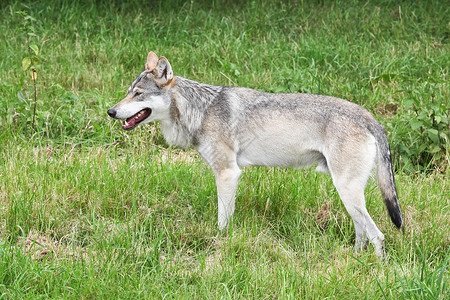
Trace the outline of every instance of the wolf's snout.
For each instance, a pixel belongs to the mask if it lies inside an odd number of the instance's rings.
[[[113,118],[115,117],[117,113],[116,109],[112,108],[107,111],[107,112],[109,116]]]

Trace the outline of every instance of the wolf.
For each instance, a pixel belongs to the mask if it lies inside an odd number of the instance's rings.
[[[235,195],[242,167],[253,166],[269,166],[303,168],[317,165],[316,171],[331,174],[332,180],[345,207],[353,221],[356,233],[355,249],[358,253],[370,243],[374,244],[376,256],[385,257],[384,235],[377,227],[366,209],[364,191],[369,177],[376,164],[378,181],[387,210],[393,223],[399,228],[404,228],[392,166],[389,144],[383,127],[367,110],[346,100],[329,96],[297,93],[287,94],[273,94],[242,87],[219,86],[201,83],[174,75],[171,65],[166,57],[149,52],[144,70],[131,84],[126,97],[107,111],[110,117],[122,120],[122,129],[130,130],[141,124],[157,121],[161,122],[161,131],[168,144],[183,147],[193,147],[212,169],[215,176],[218,198],[218,226],[220,230],[226,228],[235,210]]]

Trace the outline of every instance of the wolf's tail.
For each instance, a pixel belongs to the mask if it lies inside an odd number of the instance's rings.
[[[402,215],[399,204],[398,197],[393,170],[390,151],[388,141],[383,127],[379,124],[377,124],[372,132],[376,139],[377,143],[377,158],[378,162],[377,165],[378,181],[381,192],[390,217],[392,221],[396,226],[398,228],[404,230]]]

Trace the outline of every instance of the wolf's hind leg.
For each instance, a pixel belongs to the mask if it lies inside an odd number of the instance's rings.
[[[375,251],[376,255],[382,257],[385,255],[384,244],[384,236],[373,221],[366,208],[364,194],[364,189],[359,182],[355,184],[355,182],[347,182],[333,179],[334,182],[342,201],[353,221],[355,226],[356,235],[355,250],[358,252],[364,249],[369,241],[375,246]]]
[[[353,221],[355,226],[356,236],[356,240],[355,251],[363,250],[369,240],[375,247],[375,254],[383,258],[385,254],[384,245],[384,236],[378,228],[367,211],[364,194],[364,190],[367,182],[375,163],[376,151],[376,146],[372,138],[368,137],[365,141],[361,135],[356,138],[340,144],[338,148],[334,151],[330,151],[331,155],[327,159],[333,182],[339,194],[342,201]]]

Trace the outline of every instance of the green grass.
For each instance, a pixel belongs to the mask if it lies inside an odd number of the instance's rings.
[[[448,119],[449,99],[449,9],[444,1],[299,2],[292,4],[282,1],[252,1],[245,4],[238,1],[174,1],[152,3],[105,1],[28,2],[26,6],[12,0],[0,5],[0,298],[233,298],[444,299],[448,293],[448,272],[450,241],[450,195],[448,139],[434,140],[429,128],[449,128],[445,121],[412,131],[411,120]],[[149,50],[168,57],[176,74],[206,83],[249,87],[270,92],[311,92],[346,98],[369,109],[386,127],[393,151],[400,200],[407,231],[403,236],[389,220],[375,181],[371,179],[366,190],[367,208],[386,237],[387,262],[377,260],[371,248],[359,255],[353,253],[354,227],[328,176],[307,170],[245,168],[238,190],[236,213],[228,232],[218,233],[216,189],[212,172],[195,152],[167,148],[156,125],[143,126],[131,132],[122,132],[119,124],[106,115],[106,110],[123,96],[129,84],[143,68]],[[29,39],[39,47],[36,128],[32,130],[33,83],[28,73],[22,70],[22,59],[28,55],[26,33],[21,29],[24,19],[19,10],[33,17],[34,35]],[[418,143],[440,147],[438,152],[419,150]]]

